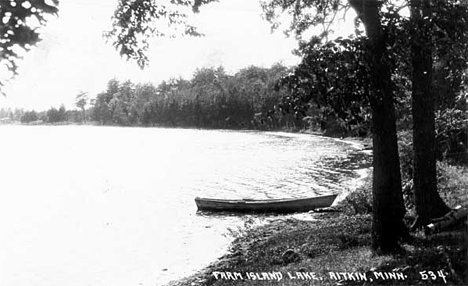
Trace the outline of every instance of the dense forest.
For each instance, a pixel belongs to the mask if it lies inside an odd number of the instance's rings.
[[[208,128],[273,128],[297,124],[301,125],[301,119],[298,115],[292,122],[285,122],[284,117],[285,111],[281,109],[280,100],[286,94],[286,90],[275,90],[275,85],[280,78],[290,71],[287,67],[278,64],[268,68],[261,68],[252,66],[242,70],[233,75],[228,75],[222,67],[214,68],[203,68],[196,71],[190,80],[180,79],[172,79],[164,81],[157,86],[150,84],[134,84],[129,81],[119,82],[115,79],[108,81],[107,90],[97,95],[92,112],[92,119],[100,124],[160,126]]]
[[[156,86],[151,83],[136,83],[114,79],[109,80],[106,90],[89,100],[87,93],[78,93],[76,103],[77,110],[67,110],[63,105],[58,108],[53,107],[46,111],[0,110],[0,117],[27,123],[59,123],[70,122],[78,123],[89,121],[101,125],[182,127],[205,128],[273,130],[327,129],[338,134],[343,134],[357,127],[366,125],[338,120],[338,116],[326,107],[319,108],[311,103],[306,109],[296,110],[291,102],[292,90],[281,84],[280,80],[292,72],[292,69],[281,64],[276,64],[268,68],[251,66],[243,69],[232,75],[227,74],[223,67],[198,69],[190,80],[180,78],[164,81]],[[78,110],[83,108],[84,114]]]

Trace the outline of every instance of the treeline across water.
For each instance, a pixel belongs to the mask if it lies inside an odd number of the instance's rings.
[[[300,112],[294,109],[295,102],[291,102],[291,90],[279,85],[279,80],[292,72],[292,69],[281,64],[275,64],[269,68],[252,66],[242,69],[232,75],[227,74],[223,67],[198,69],[190,80],[180,78],[163,81],[157,86],[151,83],[136,83],[111,79],[107,84],[107,89],[92,98],[83,92],[76,96],[76,110],[67,110],[63,105],[58,108],[53,107],[46,111],[0,110],[1,117],[24,123],[46,123],[57,124],[69,122],[74,123],[86,122],[102,125],[135,126],[189,127],[198,128],[243,129],[277,130],[284,129],[292,130],[305,129],[337,129],[339,133],[349,129],[345,122],[338,123],[339,119],[331,112],[327,112],[325,107],[319,108],[311,104],[308,110]]]
[[[52,107],[46,111],[26,110],[19,108],[11,109],[13,108],[0,108],[0,123],[6,124],[9,123],[15,123],[19,122],[27,124],[41,124],[45,123],[56,124],[75,123],[79,123],[83,122],[83,116],[81,111],[73,109],[68,111],[63,104],[58,108]],[[91,109],[85,111],[89,116]]]
[[[148,83],[144,84],[135,84],[129,81],[121,82],[114,79],[108,82],[107,90],[97,95],[93,105],[91,116],[92,120],[104,125],[119,125],[128,126],[133,125],[206,128],[253,129],[300,128],[304,125],[303,119],[307,114],[291,114],[281,103],[283,97],[287,97],[287,89],[275,88],[279,79],[289,73],[290,69],[280,64],[276,64],[269,68],[264,68],[252,66],[241,70],[233,75],[228,75],[223,67],[213,68],[203,68],[196,71],[190,81],[181,78],[164,81],[157,86]]]
[[[112,79],[107,84],[107,89],[91,98],[86,92],[80,92],[76,97],[76,109],[68,110],[62,105],[58,108],[53,107],[45,111],[0,109],[0,123],[19,122],[30,124],[54,124],[81,123],[120,126],[148,126],[235,129],[279,130],[295,130],[306,129],[323,132],[331,136],[365,135],[370,132],[370,113],[365,102],[354,101],[360,108],[360,122],[340,115],[340,109],[333,108],[333,104],[319,104],[296,95],[298,91],[313,93],[314,89],[290,88],[282,83],[283,79],[302,70],[290,68],[280,64],[276,64],[268,68],[250,66],[232,75],[227,74],[223,67],[198,69],[190,80],[180,78],[164,81],[157,85]],[[467,104],[465,92],[458,93],[447,88],[438,88],[436,100],[436,134],[440,158],[449,154],[466,157]],[[400,96],[400,101],[396,106],[398,130],[409,130],[412,124],[410,96]],[[449,86],[441,80],[437,80],[438,86]],[[335,97],[329,95],[327,100],[332,101]],[[400,94],[410,94],[406,91]]]

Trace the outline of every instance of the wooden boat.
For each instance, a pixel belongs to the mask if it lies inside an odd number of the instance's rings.
[[[238,200],[203,198],[194,198],[199,211],[212,211],[243,212],[263,212],[288,213],[309,211],[318,208],[330,207],[337,196],[335,193],[331,195],[303,198],[276,199],[254,200],[246,199]]]

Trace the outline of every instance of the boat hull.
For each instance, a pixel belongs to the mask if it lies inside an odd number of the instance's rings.
[[[228,200],[220,199],[202,198],[196,197],[195,201],[199,211],[212,211],[219,212],[223,211],[230,212],[265,212],[283,213],[304,212],[319,208],[330,207],[337,195],[333,194],[334,195],[328,195],[315,197],[303,198],[258,200]]]

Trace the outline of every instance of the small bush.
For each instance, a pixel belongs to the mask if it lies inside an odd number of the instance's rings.
[[[437,180],[438,184],[437,188],[440,195],[447,205],[452,208],[458,205],[468,205],[468,167],[451,165],[445,161],[443,162],[437,162]],[[414,211],[415,204],[414,203],[414,186],[413,181],[411,178],[409,181],[403,182],[403,195],[405,203],[405,207],[410,211]]]
[[[366,243],[360,239],[360,237],[355,235],[351,235],[343,233],[339,233],[337,236],[340,242],[339,247],[339,249],[347,249],[360,246],[366,245]]]
[[[449,108],[442,111],[438,111],[436,114],[436,133],[438,154],[438,158],[442,160],[447,160],[452,163],[459,164],[468,164],[468,114],[465,110],[454,108]]]
[[[344,212],[347,214],[367,214],[372,212],[372,182],[369,176],[365,183],[359,188],[355,191],[349,194],[344,201]]]
[[[446,162],[438,162],[437,166],[438,174],[438,188],[439,192],[448,205],[448,206],[453,208],[457,205],[466,205],[468,202],[468,167],[451,165]]]
[[[244,236],[248,232],[255,228],[258,224],[252,217],[248,216],[242,218],[243,222],[243,226],[227,227],[226,232],[224,235],[226,237],[230,237],[234,239],[240,238]]]
[[[407,182],[411,180],[413,176],[413,143],[412,132],[408,130],[399,132],[398,137],[398,145],[400,162],[400,166],[402,178],[403,183]]]
[[[401,175],[402,181],[402,190],[406,209],[410,210],[414,209],[414,200],[413,196],[414,192],[413,177],[413,142],[412,133],[409,129],[398,133],[398,144],[400,164]]]

